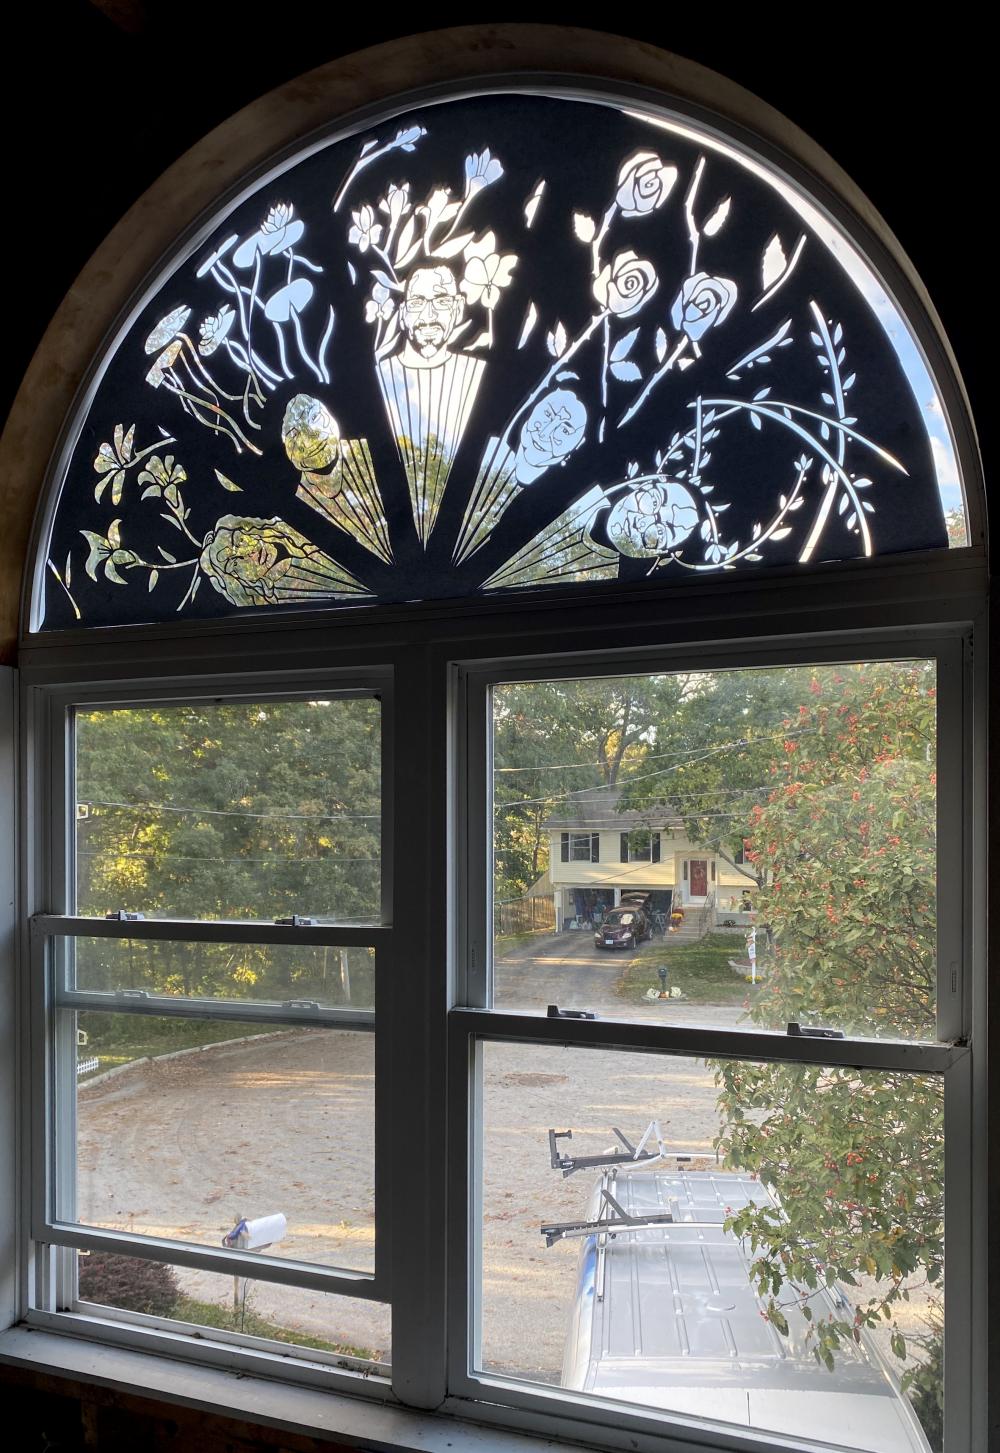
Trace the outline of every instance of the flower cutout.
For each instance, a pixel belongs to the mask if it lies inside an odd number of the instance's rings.
[[[671,307],[671,322],[676,329],[684,332],[694,344],[708,331],[723,322],[733,307],[737,296],[737,285],[731,280],[713,277],[702,272],[687,278]]]
[[[608,519],[607,534],[611,544],[628,557],[647,558],[661,554],[682,544],[697,526],[699,518],[698,507],[690,491],[680,482],[653,475],[635,479],[633,489],[615,504]]]
[[[416,208],[417,213],[423,217],[425,224],[425,234],[428,238],[437,227],[453,220],[460,210],[462,204],[451,200],[450,189],[438,188],[430,196],[426,204]]]
[[[233,255],[232,262],[237,269],[245,270],[253,266],[258,256],[263,256],[290,250],[303,236],[305,228],[304,223],[293,216],[294,209],[291,203],[278,203],[270,208],[266,217],[256,232],[242,242]]]
[[[409,182],[400,186],[390,183],[386,195],[379,203],[379,209],[388,215],[390,228],[394,228],[402,217],[410,210],[409,193]]]
[[[394,305],[390,291],[384,284],[377,281],[373,283],[371,296],[365,301],[365,318],[368,323],[374,322],[377,318],[384,321],[391,317],[394,310]]]
[[[509,285],[517,258],[514,254],[500,255],[495,251],[496,241],[494,232],[488,232],[478,241],[469,244],[465,250],[466,262],[465,272],[460,287],[470,303],[480,302],[490,311],[495,308],[501,296],[501,289]]]
[[[617,254],[612,263],[605,265],[594,281],[593,290],[595,298],[601,307],[622,318],[630,317],[638,311],[657,289],[658,279],[654,268],[650,262],[639,259],[634,250]]]
[[[661,206],[667,199],[679,174],[676,166],[664,164],[656,154],[651,152],[639,152],[624,162],[619,172],[616,202],[625,218],[649,214]]]
[[[160,320],[148,336],[144,345],[144,351],[148,355],[160,352],[175,338],[184,326],[192,310],[184,305],[180,305]]]
[[[466,181],[465,194],[467,198],[498,180],[503,174],[504,169],[500,161],[492,156],[488,148],[480,154],[471,154],[465,158],[465,173]]]
[[[200,337],[198,348],[200,354],[207,357],[214,353],[227,337],[235,320],[235,311],[230,305],[223,305],[217,314],[211,315],[202,322],[199,329]]]
[[[353,224],[349,230],[348,237],[349,242],[357,247],[362,254],[372,246],[377,246],[382,236],[382,225],[376,222],[374,209],[366,203],[359,210],[352,213]]]

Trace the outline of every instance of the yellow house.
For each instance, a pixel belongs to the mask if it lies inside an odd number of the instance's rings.
[[[621,787],[611,786],[575,793],[570,811],[546,820],[550,850],[550,871],[557,930],[588,925],[600,911],[620,903],[623,891],[651,892],[653,911],[666,913],[675,907],[711,908],[723,916],[739,910],[745,892],[753,892],[757,881],[751,872],[717,852],[689,841],[681,820],[666,807],[620,811]]]

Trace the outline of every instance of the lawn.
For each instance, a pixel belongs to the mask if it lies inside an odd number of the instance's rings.
[[[326,1340],[284,1327],[259,1316],[248,1301],[239,1314],[230,1306],[220,1305],[181,1294],[171,1315],[175,1319],[201,1326],[241,1332],[246,1335],[268,1339],[306,1348],[320,1350],[367,1361],[379,1361],[382,1354],[374,1350]]]
[[[688,1000],[696,1003],[743,1004],[750,987],[729,968],[727,960],[745,958],[744,941],[737,935],[709,933],[702,940],[672,946],[669,939],[655,939],[641,946],[625,970],[617,992],[629,1000],[641,1000],[650,987],[661,988],[657,970],[662,964],[668,968],[668,987],[678,987]]]

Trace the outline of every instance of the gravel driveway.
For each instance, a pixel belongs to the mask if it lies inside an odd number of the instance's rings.
[[[119,1076],[80,1089],[78,1110],[79,1218],[91,1224],[217,1245],[237,1217],[284,1210],[290,1227],[278,1253],[367,1271],[374,1262],[372,1039],[368,1035],[313,1029],[231,1042],[196,1053],[138,1063]],[[595,1154],[610,1146],[612,1124],[635,1137],[656,1117],[673,1148],[711,1155],[715,1094],[711,1073],[695,1061],[518,1045],[487,1045],[484,1076],[483,1346],[486,1365],[557,1381],[573,1292],[578,1245],[564,1242],[547,1251],[538,1230],[543,1221],[574,1219],[583,1213],[594,1182],[592,1171],[563,1177],[549,1167],[547,1131],[572,1129],[575,1150]],[[672,1022],[736,1024],[742,1012],[732,1006],[628,1004],[613,992],[626,958],[596,950],[588,934],[554,935],[517,952],[497,965],[497,1006],[542,1010],[549,1002],[632,1018],[668,1014]],[[372,1303],[279,1288],[260,1282],[252,1286],[251,1303],[258,1314],[304,1332],[384,1352],[391,1343],[388,1310]],[[205,1300],[232,1301],[230,1278],[183,1271],[182,1286]]]

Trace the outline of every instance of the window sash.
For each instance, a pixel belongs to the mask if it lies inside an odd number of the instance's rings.
[[[693,1448],[747,1450],[785,1446],[828,1451],[830,1444],[800,1439],[787,1444],[779,1434],[722,1423],[713,1425],[682,1413],[645,1411],[638,1407],[534,1384],[514,1376],[475,1371],[481,1362],[477,1309],[482,1272],[480,1251],[482,1138],[481,1133],[481,1046],[485,1043],[522,1043],[644,1051],[658,1057],[702,1055],[795,1063],[844,1064],[864,1069],[890,1069],[943,1075],[945,1088],[946,1263],[949,1268],[945,1384],[947,1414],[946,1453],[967,1447],[971,1400],[969,1288],[972,1267],[971,1218],[973,1172],[966,1141],[973,1058],[966,1046],[934,1045],[911,1057],[909,1045],[854,1041],[790,1041],[780,1034],[752,1048],[738,1032],[676,1028],[665,1033],[657,1025],[574,1020],[550,1020],[512,1013],[455,1008],[449,1016],[449,1060],[454,1078],[469,1087],[466,1100],[457,1090],[450,1105],[449,1138],[454,1150],[450,1173],[449,1201],[453,1240],[467,1249],[450,1270],[449,1307],[452,1326],[467,1333],[453,1336],[449,1349],[449,1386],[456,1409],[467,1399],[486,1409],[499,1403],[539,1427],[539,1419],[551,1419],[550,1430],[570,1435],[570,1422],[585,1441],[599,1433],[602,1447],[684,1452]]]
[[[473,860],[461,877],[468,900],[462,920],[465,937],[458,950],[463,963],[456,968],[460,985],[465,967],[465,998],[460,993],[453,1002],[486,1008],[492,971],[491,891],[493,799],[491,735],[493,686],[505,683],[658,674],[687,670],[737,670],[758,667],[934,659],[937,673],[937,795],[936,800],[937,1024],[939,1041],[948,1042],[966,1038],[970,1028],[971,989],[965,984],[969,958],[967,906],[971,891],[967,868],[971,825],[969,772],[972,760],[969,648],[960,631],[944,634],[844,633],[835,645],[820,639],[759,645],[747,640],[739,648],[723,645],[593,654],[492,662],[486,668],[470,665],[462,670],[462,706],[480,739],[464,731],[465,801],[459,805],[459,831]],[[689,881],[687,858],[682,863],[682,878]],[[482,794],[483,812],[470,805]]]

